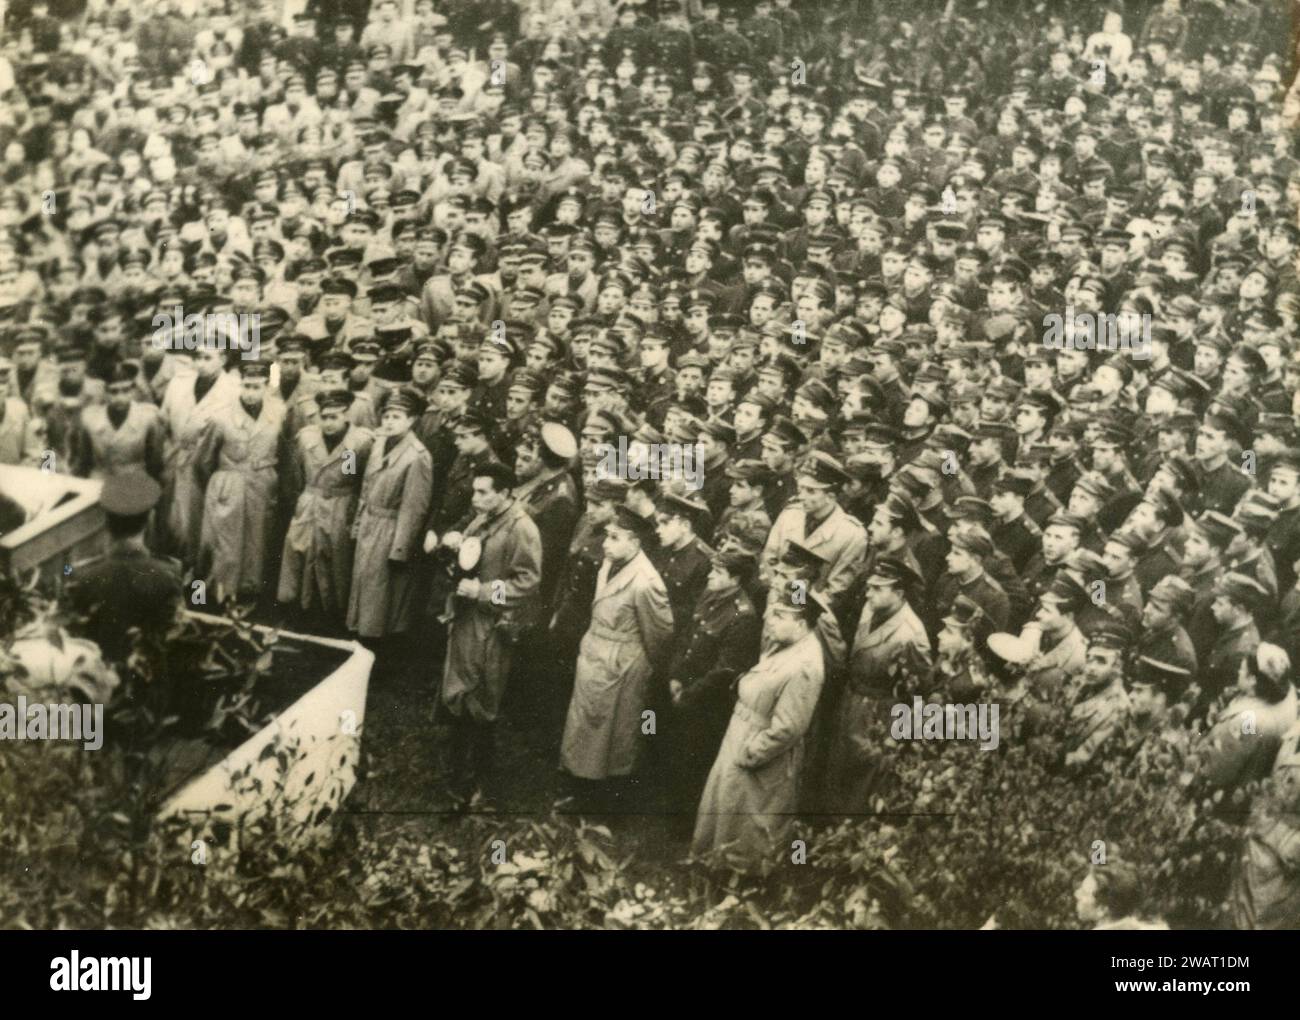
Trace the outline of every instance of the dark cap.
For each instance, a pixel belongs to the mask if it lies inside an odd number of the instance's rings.
[[[137,516],[148,512],[157,504],[162,494],[161,488],[155,480],[139,469],[109,475],[103,483],[99,500],[100,505],[105,512],[117,516]]]

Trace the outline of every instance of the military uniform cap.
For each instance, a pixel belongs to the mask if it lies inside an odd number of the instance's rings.
[[[1191,681],[1191,672],[1186,668],[1149,656],[1139,656],[1131,686],[1153,686],[1164,692],[1170,702],[1180,699]]]
[[[800,464],[798,472],[800,477],[809,480],[822,487],[827,488],[837,487],[851,481],[851,477],[837,459],[822,450],[815,450]]]
[[[641,515],[625,504],[619,504],[615,509],[614,519],[606,527],[616,527],[631,532],[643,541],[647,540],[653,535],[654,522],[653,518]]]
[[[994,492],[1010,492],[1024,497],[1030,493],[1037,482],[1037,473],[1018,468],[1010,468],[1000,473],[994,483],[993,488]]]
[[[764,441],[778,444],[786,448],[796,448],[807,444],[809,438],[795,423],[788,418],[782,416],[775,419],[763,436]]]
[[[1059,573],[1049,588],[1040,598],[1043,602],[1057,605],[1062,611],[1073,612],[1083,607],[1088,597],[1087,592],[1080,580],[1066,572]]]
[[[159,484],[145,472],[135,469],[111,474],[104,480],[99,497],[99,504],[106,513],[121,517],[138,516],[146,513],[157,504],[163,493]]]
[[[1085,621],[1081,626],[1090,647],[1096,647],[1119,650],[1125,650],[1132,645],[1134,638],[1132,631],[1124,622],[1113,616],[1103,614]]]
[[[312,397],[319,410],[340,409],[345,411],[349,409],[355,401],[356,395],[349,389],[330,389],[319,391]]]
[[[467,389],[473,389],[477,384],[478,379],[476,367],[473,363],[459,360],[447,366],[440,379],[440,384],[445,384]]]
[[[1232,571],[1223,576],[1215,586],[1215,593],[1229,599],[1253,612],[1264,605],[1269,599],[1269,592],[1253,577],[1236,571]]]
[[[787,541],[782,551],[780,562],[786,565],[812,570],[819,573],[830,562],[818,553],[797,540],[792,539]]]
[[[1185,618],[1190,612],[1195,600],[1195,591],[1186,581],[1176,575],[1171,574],[1163,577],[1152,587],[1148,595],[1148,602],[1158,602],[1168,607],[1178,619]]]
[[[991,505],[985,500],[977,496],[965,495],[958,497],[944,507],[944,516],[954,520],[971,520],[976,521],[987,527],[992,521],[993,513]]]
[[[873,587],[895,587],[906,590],[919,584],[921,579],[905,561],[898,557],[886,555],[878,559],[867,579],[867,585]]]

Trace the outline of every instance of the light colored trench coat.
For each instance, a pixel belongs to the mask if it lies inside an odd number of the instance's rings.
[[[561,763],[569,773],[585,780],[629,775],[635,767],[642,740],[642,712],[647,709],[653,662],[669,653],[673,627],[671,609],[663,580],[642,551],[611,579],[608,559],[600,567],[589,626],[581,642],[561,748]]]
[[[203,433],[195,459],[195,477],[207,479],[201,527],[199,563],[206,571],[210,586],[220,595],[261,593],[278,501],[278,468],[284,405],[277,400],[267,399],[254,420],[238,401],[221,416],[209,422]]]
[[[376,638],[405,632],[410,626],[413,597],[413,566],[409,560],[421,547],[432,494],[432,457],[410,430],[385,454],[383,438],[377,438],[366,468],[358,511],[353,527],[356,550],[348,603],[347,628],[364,637]]]
[[[811,631],[797,642],[765,654],[739,681],[736,705],[700,802],[693,840],[693,851],[699,855],[722,848],[738,864],[778,861],[796,808],[805,753],[804,738],[812,720],[824,679],[823,654],[817,634]]]
[[[210,421],[225,414],[239,398],[239,384],[231,373],[223,372],[208,392],[196,403],[194,399],[195,373],[191,370],[175,377],[168,386],[161,409],[168,437],[162,499],[172,549],[189,564],[197,560],[204,503],[203,483],[194,474],[195,459],[199,452],[200,438]]]
[[[353,567],[352,523],[356,514],[361,485],[374,438],[370,431],[351,425],[333,451],[328,450],[318,424],[304,427],[296,437],[293,471],[301,488],[284,542],[277,596],[279,602],[298,603],[305,611],[318,607],[328,615],[341,617],[347,607]],[[356,455],[351,473],[345,471],[348,451]]]

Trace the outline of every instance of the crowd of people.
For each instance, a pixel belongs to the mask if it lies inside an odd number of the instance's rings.
[[[1144,741],[1174,748],[1211,739],[1213,784],[1287,778],[1300,741],[1293,665],[1300,654],[1300,185],[1290,10],[1252,0],[1098,3],[505,0],[339,0],[109,4],[26,0],[8,6],[0,61],[0,461],[109,480],[116,556],[149,561],[213,605],[240,599],[262,618],[318,633],[354,635],[377,651],[376,682],[400,673],[437,686],[448,779],[462,804],[490,770],[503,710],[553,753],[583,799],[631,810],[653,789],[698,851],[724,847],[746,861],[788,854],[787,826],[798,811],[866,814],[891,778],[890,708],[918,693],[940,702],[1067,705],[1065,768],[1086,770],[1136,723]],[[1294,814],[1255,818],[1239,887],[1239,924],[1294,924],[1300,918]],[[126,608],[98,607],[118,632]]]

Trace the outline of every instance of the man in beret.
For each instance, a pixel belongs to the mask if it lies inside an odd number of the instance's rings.
[[[1064,760],[1067,767],[1079,767],[1089,764],[1101,749],[1121,730],[1129,713],[1129,701],[1124,682],[1126,652],[1131,640],[1129,628],[1119,620],[1109,619],[1090,633],[1083,667],[1076,678],[1069,695],[1071,701],[1066,745],[1068,749]]]
[[[1141,545],[1135,571],[1135,575],[1145,598],[1164,577],[1178,574],[1181,559],[1177,547],[1178,530],[1184,522],[1185,514],[1176,497],[1167,489],[1157,488],[1147,492],[1140,503],[1132,511],[1125,526],[1140,539]]]
[[[1017,572],[1023,572],[1028,563],[1041,548],[1043,530],[1025,513],[1025,498],[1034,486],[1034,475],[1021,469],[1009,469],[1001,474],[991,487],[990,505],[996,522],[991,532],[991,538],[996,547],[1009,556]]]
[[[713,549],[700,537],[699,532],[712,533],[709,507],[697,495],[668,491],[658,500],[655,515],[655,529],[658,540],[657,547],[647,552],[650,560],[661,577],[668,593],[676,632],[684,632],[693,613],[695,603],[706,585]]]
[[[1280,590],[1287,591],[1295,586],[1296,575],[1289,557],[1300,545],[1300,450],[1285,449],[1275,457],[1268,472],[1267,489],[1269,495],[1279,500],[1280,504],[1276,517],[1269,527],[1264,544],[1273,553]]]
[[[1242,573],[1230,572],[1223,575],[1217,583],[1211,609],[1219,630],[1200,671],[1199,680],[1201,691],[1193,709],[1194,717],[1204,717],[1220,696],[1237,682],[1240,665],[1245,658],[1254,654],[1261,641],[1256,619],[1268,600],[1268,593],[1255,578]]]
[[[454,437],[455,455],[444,477],[438,479],[431,506],[429,528],[437,534],[442,535],[464,517],[471,507],[473,483],[476,471],[487,461],[499,461],[492,444],[497,426],[496,420],[479,407],[471,406],[451,423],[451,430]]]
[[[1231,514],[1241,496],[1251,487],[1251,478],[1230,461],[1230,455],[1240,441],[1241,426],[1239,421],[1229,413],[1207,414],[1196,437],[1195,452],[1204,509]]]
[[[1086,641],[1076,622],[1076,616],[1089,604],[1089,593],[1076,579],[1063,571],[1041,596],[1032,623],[1042,631],[1038,652],[1025,665],[1025,681],[1031,688],[1045,698],[1066,700],[1066,683],[1082,670],[1086,659]]]
[[[1198,662],[1195,648],[1185,626],[1194,603],[1195,593],[1192,587],[1180,577],[1171,575],[1163,578],[1151,589],[1142,613],[1136,655],[1149,657],[1185,670],[1189,678],[1197,676]]]
[[[976,604],[999,631],[1005,629],[1009,621],[1010,603],[1006,592],[986,571],[984,563],[993,556],[995,547],[988,533],[981,528],[970,528],[950,533],[945,572],[937,578],[930,596],[928,618],[931,635],[937,635],[944,617],[949,614],[958,596],[964,596]]]
[[[218,602],[228,598],[262,601],[268,593],[268,570],[281,551],[273,543],[280,483],[279,474],[285,409],[283,403],[267,391],[271,365],[262,361],[244,360],[239,361],[239,398],[209,420],[199,436],[193,463],[194,477],[205,492],[197,569],[197,575],[206,579]]]

